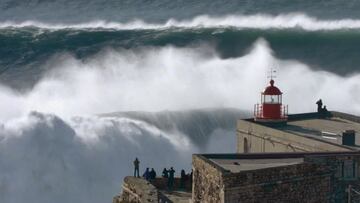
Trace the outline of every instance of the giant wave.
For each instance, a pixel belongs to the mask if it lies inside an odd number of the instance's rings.
[[[276,85],[284,92],[284,103],[289,104],[289,113],[314,111],[316,99],[322,98],[328,109],[360,114],[360,82],[358,48],[360,44],[358,37],[360,30],[359,2],[355,0],[318,2],[290,1],[193,1],[134,1],[70,0],[40,1],[4,0],[0,4],[0,202],[11,203],[84,202],[88,203],[111,202],[111,198],[120,191],[123,177],[132,174],[132,161],[137,155],[141,162],[141,169],[152,166],[159,172],[164,167],[174,166],[178,173],[182,169],[191,170],[191,153],[224,152],[234,152],[236,148],[235,126],[237,119],[251,116],[253,105],[258,102],[261,89],[268,84],[267,72],[272,66],[277,69]]]
[[[56,67],[47,73],[27,92],[18,92],[4,85],[0,85],[0,111],[0,202],[7,202],[107,202],[119,191],[122,177],[131,174],[131,163],[136,155],[140,158],[142,167],[155,167],[158,171],[163,167],[175,166],[178,171],[182,168],[189,170],[191,163],[191,154],[213,151],[222,152],[233,152],[235,148],[235,119],[250,115],[242,112],[251,109],[258,100],[260,90],[267,84],[266,73],[270,66],[276,66],[279,72],[276,83],[284,93],[284,102],[289,104],[290,113],[308,111],[313,111],[317,99],[321,97],[330,110],[334,109],[354,113],[360,113],[360,103],[358,95],[360,91],[360,74],[344,77],[323,71],[313,71],[307,65],[295,60],[283,60],[276,58],[265,40],[260,38],[244,56],[233,58],[221,58],[213,48],[208,46],[185,47],[181,48],[172,46],[131,49],[105,49],[88,59],[82,60],[68,54],[60,54],[49,59],[46,65]],[[214,108],[230,108],[242,109],[240,110],[229,109],[210,110]],[[119,110],[120,113],[102,114]]]
[[[7,72],[0,78],[2,82],[17,88],[30,88],[42,77],[44,72],[52,68],[49,64],[49,58],[56,57],[64,53],[73,55],[76,59],[87,60],[105,49],[146,49],[146,47],[162,47],[166,46],[187,47],[194,47],[204,44],[214,47],[221,58],[239,57],[245,54],[254,42],[261,37],[265,38],[279,59],[294,59],[306,64],[312,69],[329,71],[344,76],[350,75],[359,72],[360,59],[357,55],[357,50],[360,45],[358,19],[327,20],[319,19],[302,14],[285,14],[273,16],[258,14],[245,16],[238,15],[218,17],[204,16],[199,16],[189,20],[169,20],[164,23],[156,24],[139,21],[123,23],[102,21],[76,24],[53,24],[35,21],[19,22],[0,22],[1,38],[0,54],[5,57],[0,58],[0,73]]]
[[[332,107],[344,111],[348,111],[348,106],[352,106],[352,111],[359,112],[359,106],[358,97],[354,96],[359,90],[359,74],[343,77],[326,71],[314,71],[305,64],[294,60],[280,60],[274,57],[272,51],[265,40],[261,39],[254,43],[253,47],[249,53],[243,56],[235,58],[221,58],[213,48],[206,46],[177,48],[172,46],[168,46],[160,48],[150,47],[128,50],[105,49],[91,58],[83,60],[75,58],[71,55],[63,54],[58,55],[49,60],[45,65],[53,67],[31,90],[21,94],[3,86],[0,95],[2,99],[2,106],[11,108],[4,108],[0,120],[6,120],[12,117],[17,117],[25,112],[36,111],[53,113],[66,116],[95,114],[116,111],[159,111],[168,109],[175,110],[220,107],[228,107],[249,109],[257,100],[258,92],[252,90],[261,90],[266,83],[267,70],[271,66],[276,66],[280,74],[278,80],[279,86],[284,86],[288,103],[294,104],[292,108],[294,112],[308,111],[314,109],[309,103],[321,97],[328,103],[328,108]],[[339,103],[337,98],[347,98],[343,102]],[[303,98],[307,98],[307,102],[303,102]]]
[[[192,153],[216,150],[216,151],[231,152],[223,149],[235,149],[233,129],[221,130],[221,126],[212,126],[220,128],[207,135],[206,141],[208,142],[206,149],[201,149],[194,145],[188,137],[176,130],[176,125],[172,130],[164,131],[143,121],[131,119],[124,117],[78,117],[65,121],[55,115],[32,112],[23,117],[1,125],[0,130],[0,202],[15,203],[24,201],[41,203],[52,202],[56,203],[65,202],[111,202],[111,198],[120,191],[121,182],[123,177],[132,174],[132,162],[135,156],[140,158],[142,171],[145,167],[154,167],[159,173],[163,167],[173,166],[178,172],[182,169],[190,170]],[[196,121],[190,125],[196,125]]]

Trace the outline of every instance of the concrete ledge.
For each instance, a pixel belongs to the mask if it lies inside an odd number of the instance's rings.
[[[288,117],[288,121],[293,121],[310,119],[321,118],[327,118],[336,117],[348,120],[355,122],[360,123],[360,116],[350,114],[341,112],[333,111],[327,111],[329,112],[321,113],[323,114],[316,112],[301,113],[297,114],[289,114]],[[253,118],[250,118],[246,119],[242,119],[251,122],[255,122]]]
[[[300,158],[308,156],[329,156],[334,155],[339,156],[356,155],[360,155],[360,151],[332,151],[330,152],[285,152],[263,153],[245,153],[247,154],[242,153],[220,154],[195,154],[192,156],[196,156],[200,158],[205,161],[208,159],[259,159],[280,158]],[[214,165],[218,167],[220,167],[214,163],[211,163]]]
[[[332,116],[335,117],[336,117],[348,120],[355,122],[360,123],[360,117],[355,115],[344,113],[335,111],[331,111]]]

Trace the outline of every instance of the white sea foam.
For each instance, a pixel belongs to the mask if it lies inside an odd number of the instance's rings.
[[[67,55],[57,56],[51,59],[51,65],[55,71],[49,73],[30,91],[24,94],[18,94],[4,87],[0,93],[1,102],[0,106],[1,112],[0,121],[5,121],[25,115],[32,111],[51,113],[66,118],[78,115],[90,115],[107,112],[118,111],[150,111],[177,110],[218,107],[230,107],[251,110],[254,103],[258,102],[260,90],[267,84],[266,76],[270,66],[278,66],[278,75],[276,83],[284,91],[284,99],[290,106],[290,112],[297,112],[314,110],[314,103],[318,98],[322,98],[329,108],[349,112],[360,113],[360,104],[358,94],[360,90],[359,75],[343,77],[328,72],[320,71],[316,72],[298,61],[285,60],[278,60],[273,56],[265,40],[258,40],[249,54],[236,58],[221,59],[211,47],[206,46],[195,48],[177,48],[173,47],[149,48],[134,50],[105,50],[94,57],[85,61],[81,61]]]
[[[96,28],[105,29],[125,30],[142,29],[157,29],[180,28],[196,28],[201,27],[206,28],[229,27],[240,29],[252,28],[253,29],[301,29],[310,31],[323,30],[360,29],[360,19],[347,19],[331,20],[317,19],[316,17],[312,17],[302,13],[288,13],[290,14],[270,15],[265,14],[245,15],[229,15],[218,17],[214,17],[205,15],[197,16],[190,20],[182,20],[170,19],[163,23],[150,23],[140,19],[135,19],[128,22],[114,22],[101,20],[97,20],[89,22],[74,24],[53,24],[37,21],[26,21],[20,22],[6,21],[0,23],[0,28],[4,28],[13,27],[17,28],[28,27],[36,27],[46,29],[52,29],[56,30],[61,29],[98,29]]]
[[[146,111],[179,110],[212,107],[233,107],[251,111],[254,103],[259,101],[260,92],[267,83],[267,72],[273,65],[279,69],[275,84],[284,92],[284,102],[288,104],[290,113],[316,110],[315,100],[322,98],[329,110],[336,110],[360,114],[360,75],[341,77],[331,73],[311,70],[308,66],[297,61],[285,61],[275,58],[265,40],[259,39],[248,54],[237,58],[221,59],[211,47],[183,48],[168,47],[156,48],[140,48],[136,50],[104,50],[92,59],[81,61],[69,55],[54,56],[48,64],[55,67],[28,93],[18,93],[1,85],[0,99],[0,202],[107,202],[119,190],[122,177],[131,174],[131,160],[138,155],[142,162],[142,167],[154,167],[158,170],[162,167],[174,165],[178,170],[191,165],[191,153],[202,151],[188,137],[174,128],[166,131],[143,121],[123,117],[117,118],[100,118],[92,115],[99,113],[118,111]],[[214,137],[207,150],[233,149],[233,141],[227,143],[222,135],[221,139]],[[219,130],[221,134],[235,134]],[[221,140],[222,145],[217,144]]]
[[[125,118],[117,118],[79,117],[66,123],[60,118],[50,114],[45,114],[33,112],[26,116],[3,124],[0,128],[0,202],[12,203],[25,201],[33,203],[58,202],[102,202],[111,201],[112,197],[120,191],[123,176],[132,175],[132,161],[137,156],[141,161],[141,171],[146,167],[153,167],[159,172],[164,167],[174,166],[178,170],[183,168],[189,171],[192,152],[196,152],[196,148],[190,143],[187,137],[176,132],[165,132],[141,121],[132,120]]]

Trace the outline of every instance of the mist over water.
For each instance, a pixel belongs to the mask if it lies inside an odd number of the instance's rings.
[[[148,167],[155,167],[158,171],[163,167],[173,166],[178,169],[185,168],[189,171],[191,152],[195,150],[187,138],[177,132],[164,132],[140,121],[134,121],[124,118],[103,119],[99,118],[77,118],[67,123],[55,115],[43,114],[34,112],[20,120],[3,125],[1,132],[0,158],[1,168],[0,184],[1,192],[0,198],[1,202],[21,202],[26,200],[33,202],[111,202],[112,196],[119,192],[123,177],[132,173],[132,161],[136,155],[141,161],[141,168]],[[168,155],[163,156],[164,152]]]
[[[141,160],[141,172],[147,167],[154,167],[158,173],[165,167],[175,167],[178,175],[182,168],[190,171],[192,153],[236,152],[235,123],[237,119],[251,116],[254,103],[260,102],[260,93],[268,83],[268,72],[272,66],[277,70],[275,84],[284,93],[283,102],[289,105],[289,113],[310,112],[316,110],[315,101],[321,98],[329,110],[360,114],[360,75],[356,55],[359,46],[358,37],[360,25],[356,0],[351,7],[341,3],[342,13],[334,14],[332,9],[322,13],[317,12],[323,6],[316,3],[274,4],[260,1],[247,1],[239,7],[237,2],[207,4],[205,11],[203,3],[147,3],[136,1],[123,5],[117,4],[109,5],[97,0],[86,2],[79,0],[71,3],[66,0],[50,2],[27,1],[27,6],[16,0],[0,2],[0,73],[0,146],[0,202],[10,203],[27,202],[36,203],[59,202],[111,202],[113,196],[120,191],[123,177],[132,174],[132,162],[136,156]],[[336,0],[327,3],[326,8],[340,8]],[[144,16],[135,16],[135,8],[144,11]],[[296,9],[300,4],[307,8],[300,11]],[[86,15],[80,16],[76,13],[90,13],[93,17]],[[190,12],[172,12],[185,9]],[[23,13],[16,17],[11,13]]]
[[[315,110],[314,102],[321,97],[330,111],[331,109],[354,113],[360,113],[359,99],[356,95],[360,90],[360,76],[343,77],[324,71],[315,72],[299,61],[281,60],[275,58],[265,39],[259,39],[246,55],[235,58],[221,59],[212,46],[205,45],[196,47],[179,48],[170,46],[160,48],[148,47],[131,50],[117,49],[105,49],[91,59],[79,60],[70,55],[62,54],[54,57],[47,63],[56,67],[49,72],[28,92],[20,93],[2,85],[0,96],[1,100],[0,157],[1,167],[0,186],[1,190],[0,201],[5,202],[18,202],[26,200],[33,202],[99,202],[110,201],[111,197],[119,191],[122,178],[132,172],[131,161],[138,155],[143,166],[154,167],[159,171],[164,167],[175,166],[178,171],[182,168],[189,170],[191,163],[191,154],[201,152],[235,152],[235,128],[225,128],[212,122],[216,129],[206,135],[200,134],[196,137],[207,144],[200,146],[179,129],[180,124],[174,122],[172,128],[162,129],[141,119],[133,119],[127,116],[115,116],[99,117],[94,115],[105,112],[124,111],[148,111],[152,112],[168,110],[184,111],[194,109],[228,107],[249,111],[259,99],[260,92],[267,83],[266,73],[272,65],[279,68],[276,83],[284,93],[284,103],[289,104],[290,113]],[[196,125],[201,121],[194,119],[192,123]],[[19,192],[23,195],[13,195]]]
[[[259,39],[253,46],[248,54],[237,58],[221,59],[211,46],[203,46],[192,48],[178,48],[171,46],[159,48],[149,47],[132,50],[122,50],[106,49],[90,59],[84,60],[79,60],[70,55],[59,55],[53,58],[47,63],[54,67],[52,71],[47,73],[42,80],[35,85],[31,91],[21,94],[13,91],[3,86],[1,94],[4,112],[0,117],[3,121],[25,115],[32,111],[51,113],[68,118],[75,115],[89,115],[117,111],[153,111],[227,107],[251,110],[253,105],[259,100],[259,93],[268,83],[267,75],[270,67],[277,67],[277,75],[276,84],[283,90],[285,103],[289,103],[291,112],[311,111],[315,108],[313,104],[318,98],[322,98],[329,108],[350,112],[359,112],[359,99],[356,95],[359,91],[359,74],[343,77],[324,71],[313,71],[306,65],[294,60],[280,60],[274,57],[265,39]],[[11,111],[7,110],[11,106]]]

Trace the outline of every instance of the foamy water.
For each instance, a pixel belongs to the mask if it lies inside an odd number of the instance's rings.
[[[31,20],[18,22],[12,21],[0,22],[0,28],[7,28],[11,27],[15,28],[30,27],[36,27],[46,29],[52,29],[56,30],[61,29],[95,29],[99,28],[106,29],[124,30],[143,29],[157,29],[180,28],[204,28],[227,27],[242,29],[248,28],[259,29],[301,29],[309,31],[326,30],[358,29],[360,28],[360,20],[356,19],[344,19],[328,20],[320,19],[301,13],[291,13],[287,14],[273,15],[265,14],[243,15],[228,15],[216,17],[205,15],[196,16],[190,20],[184,20],[170,19],[163,23],[150,23],[140,19],[135,19],[126,23],[97,20],[77,24],[47,23],[39,21],[35,21]]]
[[[132,173],[132,161],[137,155],[140,159],[143,167],[154,167],[159,171],[162,167],[191,168],[191,153],[210,151],[235,152],[235,132],[231,129],[218,129],[210,133],[205,139],[207,143],[205,149],[194,144],[186,134],[178,130],[175,122],[173,128],[165,130],[143,121],[124,117],[101,118],[94,114],[117,111],[148,111],[179,110],[218,107],[232,107],[251,111],[254,104],[259,101],[260,91],[268,84],[267,73],[270,67],[277,67],[278,72],[275,84],[284,92],[284,103],[289,104],[289,113],[314,111],[316,99],[322,98],[328,109],[356,113],[360,112],[359,94],[360,90],[360,75],[342,77],[328,72],[311,70],[308,66],[298,61],[280,60],[274,57],[265,39],[259,39],[248,53],[240,57],[224,59],[220,58],[212,47],[207,46],[180,48],[170,46],[158,48],[146,48],[135,50],[121,50],[105,49],[93,58],[81,61],[70,55],[63,55],[49,59],[56,67],[41,80],[28,92],[20,93],[1,85],[0,100],[1,121],[0,130],[0,202],[21,202],[27,200],[31,202],[100,202],[109,201],[119,191],[122,178]]]

